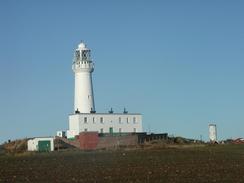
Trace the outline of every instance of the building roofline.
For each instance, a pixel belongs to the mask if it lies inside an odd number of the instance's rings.
[[[71,115],[143,115],[140,113],[76,113],[74,114],[68,114]]]

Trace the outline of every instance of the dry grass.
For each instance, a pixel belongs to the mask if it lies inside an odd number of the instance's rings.
[[[20,139],[22,140],[17,140],[7,143],[6,142],[3,146],[6,152],[9,153],[14,154],[18,153],[22,153],[26,152],[27,148],[27,139]]]

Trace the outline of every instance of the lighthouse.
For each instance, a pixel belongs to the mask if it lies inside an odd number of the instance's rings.
[[[120,113],[115,113],[112,109],[105,113],[99,113],[95,111],[95,107],[93,89],[92,78],[92,74],[94,70],[94,64],[91,58],[91,51],[82,41],[74,51],[74,57],[72,67],[75,76],[74,99],[74,109],[73,113],[69,115],[69,128],[67,131],[67,139],[73,139],[82,132],[97,132],[101,134],[117,134],[138,133],[143,132],[142,125],[142,115],[139,113],[130,113],[126,110]]]
[[[87,48],[85,44],[82,41],[78,46],[76,50],[75,50],[73,63],[72,65],[72,69],[74,73],[75,77],[74,102],[74,112],[77,113],[95,113],[95,108],[93,91],[92,78],[92,73],[94,70],[94,65],[91,59],[91,50]]]

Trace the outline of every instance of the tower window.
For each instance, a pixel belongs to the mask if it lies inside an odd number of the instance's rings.
[[[133,117],[133,123],[136,123],[136,117]]]
[[[87,123],[87,117],[84,117],[84,123]]]
[[[95,123],[95,117],[93,117],[93,123]]]
[[[103,117],[100,117],[100,123],[103,123]]]
[[[127,123],[129,123],[129,118],[127,116]]]
[[[123,122],[122,121],[120,116],[119,119],[119,123]]]

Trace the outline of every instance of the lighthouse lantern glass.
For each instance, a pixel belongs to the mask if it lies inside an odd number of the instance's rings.
[[[75,53],[76,61],[79,61],[80,59],[80,51],[78,49]]]
[[[90,61],[90,51],[88,50],[84,50],[80,51],[82,52],[82,61]]]

